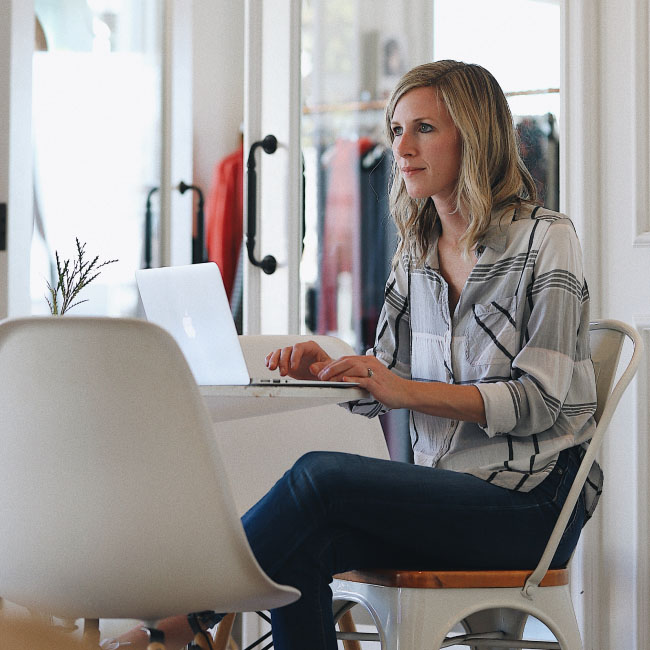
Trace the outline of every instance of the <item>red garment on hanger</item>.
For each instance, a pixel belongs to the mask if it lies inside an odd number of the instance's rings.
[[[208,259],[216,263],[220,269],[228,297],[231,298],[243,236],[243,181],[244,165],[242,144],[238,149],[221,160],[215,167],[211,186],[206,201],[206,240]]]
[[[322,240],[322,256],[320,268],[320,288],[318,306],[317,333],[322,334],[337,333],[341,326],[338,320],[337,302],[338,296],[339,274],[346,272],[351,273],[353,295],[352,314],[353,322],[359,322],[361,317],[360,223],[361,219],[360,186],[360,159],[372,146],[372,141],[366,137],[358,140],[338,139],[333,146],[332,155],[328,165],[330,170],[326,201]]]

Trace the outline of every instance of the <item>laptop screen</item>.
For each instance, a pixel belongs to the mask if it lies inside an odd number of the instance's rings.
[[[169,331],[183,352],[198,384],[203,385],[248,385],[250,379],[242,351],[219,269],[215,262],[135,271],[136,279],[147,319]]]

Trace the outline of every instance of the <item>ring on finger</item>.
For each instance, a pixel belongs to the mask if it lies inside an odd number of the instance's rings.
[[[368,367],[367,371],[369,379],[370,378],[373,376],[373,372],[371,368]]]

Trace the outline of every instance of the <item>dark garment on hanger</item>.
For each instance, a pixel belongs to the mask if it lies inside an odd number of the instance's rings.
[[[361,229],[360,242],[362,301],[360,318],[358,322],[357,338],[359,351],[363,352],[374,345],[376,327],[384,300],[385,283],[390,271],[391,261],[397,245],[397,230],[389,212],[388,190],[393,159],[392,152],[382,145],[376,145],[361,158],[360,165]]]
[[[539,200],[545,207],[555,210],[559,210],[559,142],[556,131],[556,121],[552,113],[541,115],[519,116],[516,128],[518,133],[520,154],[524,163],[535,181]]]

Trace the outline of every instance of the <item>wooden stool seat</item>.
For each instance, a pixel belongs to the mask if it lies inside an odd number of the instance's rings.
[[[372,569],[368,570],[358,570],[341,573],[334,576],[335,578],[352,582],[363,583],[396,588],[438,589],[499,588],[511,588],[523,587],[528,577],[532,574],[532,570],[451,570],[435,571],[413,570]],[[566,585],[569,581],[569,569],[555,569],[548,571],[540,583],[540,587],[548,587]]]

